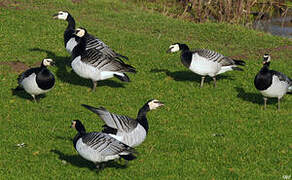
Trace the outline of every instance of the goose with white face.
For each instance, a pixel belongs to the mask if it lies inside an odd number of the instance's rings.
[[[175,44],[170,45],[169,50],[168,48],[167,53],[173,53],[179,51],[180,51],[179,43],[178,45],[177,43]]]
[[[58,13],[53,15],[53,18],[56,19],[67,20],[68,14],[68,12],[60,11]]]
[[[152,110],[156,109],[162,106],[164,106],[164,104],[158,100],[155,99],[149,102],[148,103],[149,109]]]
[[[263,57],[263,64],[267,63],[271,61],[271,56],[269,54],[265,54]]]
[[[48,66],[54,66],[55,64],[54,60],[50,59],[44,59],[42,62],[43,65],[47,67]]]

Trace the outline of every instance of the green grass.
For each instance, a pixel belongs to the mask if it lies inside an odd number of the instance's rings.
[[[69,1],[31,1],[27,0],[1,7],[0,62],[19,61],[31,66],[47,57],[55,59],[58,66],[50,68],[56,77],[56,87],[37,103],[31,102],[29,95],[24,93],[16,96],[11,96],[11,88],[17,87],[17,75],[8,65],[0,65],[1,124],[0,129],[1,144],[0,149],[0,179],[183,179],[282,179],[282,175],[292,175],[291,151],[292,147],[291,133],[292,95],[286,95],[281,102],[281,111],[276,111],[276,99],[269,99],[267,108],[264,112],[262,97],[253,86],[253,78],[261,67],[262,55],[269,52],[272,56],[272,68],[280,71],[291,77],[292,55],[291,50],[292,42],[286,39],[228,24],[196,24],[166,17],[156,12],[146,12],[134,3],[114,0],[84,1],[73,3]],[[165,102],[165,107],[148,113],[150,128],[147,140],[136,149],[140,154],[136,160],[130,162],[127,168],[115,168],[115,163],[97,173],[92,163],[82,159],[74,149],[71,140],[77,132],[69,127],[72,119],[81,119],[88,131],[100,131],[103,123],[97,116],[79,105],[83,103],[95,106],[102,106],[115,113],[135,117],[139,108],[152,97]],[[74,17],[78,26],[86,27],[88,31],[101,39],[118,52],[131,58],[129,63],[138,69],[138,74],[129,74],[132,82],[124,83],[114,79],[99,82],[96,92],[90,92],[91,82],[80,78],[71,71],[70,58],[63,45],[63,33],[67,23],[63,21],[52,20],[52,15],[60,10],[69,10]],[[217,88],[213,89],[213,83],[208,77],[203,88],[199,88],[200,77],[192,73],[180,63],[179,54],[166,54],[169,45],[176,42],[183,42],[194,48],[208,48],[230,56],[243,58],[247,63],[244,72],[228,72],[218,77]],[[27,146],[19,149],[16,144],[24,142]],[[286,46],[289,48],[277,48]]]

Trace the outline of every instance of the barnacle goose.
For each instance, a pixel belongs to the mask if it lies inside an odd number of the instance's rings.
[[[121,115],[118,115],[111,113],[104,108],[102,107],[97,108],[87,105],[83,104],[81,105],[95,113],[103,120],[105,124],[103,127],[103,132],[108,134],[120,141],[128,145],[128,146],[135,147],[141,144],[145,139],[148,132],[149,127],[148,125],[148,121],[146,117],[146,113],[151,110],[153,110],[159,107],[164,105],[163,103],[157,100],[153,99],[151,100],[150,100],[141,107],[139,111],[136,119]]]
[[[100,168],[101,163],[107,161],[116,159],[120,157],[127,160],[132,160],[136,158],[134,155],[136,152],[134,148],[128,146],[105,133],[99,132],[94,132],[86,133],[86,130],[81,121],[77,120],[73,120],[71,126],[71,127],[76,129],[78,132],[76,136],[74,137],[73,142],[74,147],[79,154],[85,159],[95,163],[96,167]]]
[[[267,54],[266,53],[263,57],[263,66],[255,77],[254,82],[255,87],[259,90],[264,97],[264,109],[266,109],[266,104],[268,96],[269,97],[274,97],[278,98],[278,109],[280,109],[280,99],[288,92],[292,92],[292,80],[282,73],[273,70],[269,70],[270,60],[271,60],[271,56]]]
[[[34,101],[36,101],[36,95],[47,93],[49,91],[54,87],[55,81],[54,75],[47,69],[47,66],[54,66],[55,62],[51,59],[43,59],[43,60],[40,67],[32,68],[27,70],[19,75],[18,80],[18,84],[19,84],[15,90],[24,90],[33,97]]]
[[[54,20],[55,19],[66,20],[68,23],[68,25],[64,33],[64,42],[66,50],[67,50],[71,55],[74,48],[77,44],[79,38],[73,35],[73,34],[75,31],[75,21],[71,14],[69,12],[65,11],[59,11],[58,13],[53,15]],[[113,58],[117,58],[118,59],[122,58],[128,60],[128,57],[122,55],[118,53],[117,53],[109,47],[103,42],[99,39],[89,34],[87,39],[86,48],[95,48],[99,49],[101,53],[102,53],[106,56]]]
[[[193,72],[202,76],[200,87],[203,87],[204,80],[206,75],[207,75],[213,78],[214,82],[214,87],[216,87],[216,75],[229,71],[234,70],[243,71],[242,69],[237,67],[237,65],[245,65],[245,62],[241,60],[236,60],[229,57],[227,57],[217,52],[205,49],[200,49],[192,51],[189,48],[186,44],[175,43],[175,44],[170,45],[169,50],[168,48],[167,53],[180,51],[181,49],[181,60],[182,64]]]
[[[129,65],[124,63],[123,61],[119,59],[113,58],[104,54],[100,48],[99,50],[99,42],[95,41],[91,43],[88,47],[88,39],[90,39],[90,36],[84,28],[77,28],[74,34],[80,38],[77,46],[73,50],[72,58],[73,60],[71,64],[72,68],[79,76],[87,79],[91,79],[93,83],[93,87],[92,90],[94,91],[99,80],[104,80],[109,78],[116,77],[122,81],[130,82],[129,77],[124,72],[129,72],[136,73],[135,68]]]
[[[69,12],[65,11],[59,11],[58,13],[53,15],[53,18],[56,19],[66,20],[68,23],[68,25],[66,29],[65,28],[64,37],[64,44],[67,51],[71,54],[73,49],[77,44],[77,40],[76,38],[73,34],[75,31],[75,21],[73,17],[71,16]]]

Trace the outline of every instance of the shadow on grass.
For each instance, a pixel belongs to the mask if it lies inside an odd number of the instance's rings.
[[[11,91],[13,97],[15,95],[23,99],[31,100],[33,103],[34,101],[32,97],[32,96],[25,92],[25,90],[16,90],[12,88]],[[44,94],[39,94],[41,95],[37,95],[36,98],[37,102],[38,102],[42,99],[46,97],[46,95]]]
[[[53,149],[55,150],[51,150],[49,151],[58,155],[60,160],[63,160],[67,162],[68,163],[72,164],[74,166],[82,168],[87,168],[90,170],[95,171],[97,170],[95,164],[91,162],[84,159],[79,155],[67,155],[58,150],[57,150]],[[107,163],[106,161],[104,168],[109,168],[122,169],[126,168],[126,165],[122,165],[114,161],[108,161]],[[98,172],[100,171],[99,169]]]
[[[201,82],[201,76],[194,73],[190,71],[180,71],[170,72],[169,70],[165,69],[151,69],[150,73],[156,73],[163,72],[168,76],[175,80],[176,81],[195,81],[199,83]],[[228,79],[232,80],[234,79],[228,76],[222,75],[218,75],[220,76],[216,76],[216,80],[224,79]],[[208,83],[212,81],[213,81],[211,77],[206,77],[204,83]]]
[[[43,52],[47,53],[47,57],[45,58],[50,58],[54,60],[56,64],[57,69],[56,74],[57,77],[63,82],[75,85],[90,87],[91,88],[92,87],[92,83],[91,80],[85,79],[78,76],[71,68],[71,58],[69,57],[56,56],[56,54],[51,51],[46,50],[38,48],[35,48],[31,49],[28,50],[32,51]],[[123,84],[112,80],[105,80],[103,81],[99,81],[97,86],[109,86],[115,88],[123,88],[124,86]],[[67,68],[69,68],[69,71],[67,71]]]
[[[264,103],[263,96],[259,93],[251,93],[245,92],[245,90],[243,88],[239,87],[235,87],[235,88],[238,93],[237,97],[243,99],[243,100],[251,102],[256,104],[263,105]],[[267,102],[267,104],[276,104],[277,102],[277,98],[269,98]]]

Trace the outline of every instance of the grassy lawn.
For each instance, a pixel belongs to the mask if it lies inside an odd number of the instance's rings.
[[[292,41],[282,38],[232,25],[211,23],[197,24],[167,17],[130,2],[114,0],[49,1],[39,0],[25,1],[4,1],[0,3],[1,26],[0,41],[0,76],[1,116],[0,135],[1,139],[0,154],[0,179],[154,179],[282,179],[282,175],[292,175],[292,138],[292,95],[285,95],[281,102],[281,109],[277,112],[277,99],[269,99],[266,112],[263,108],[263,99],[253,84],[254,77],[261,67],[262,55],[269,52],[272,56],[271,67],[292,77]],[[148,118],[150,127],[147,139],[137,150],[140,154],[136,160],[129,162],[128,168],[122,168],[116,163],[109,163],[107,168],[96,173],[94,164],[82,159],[73,148],[72,139],[77,132],[69,127],[73,119],[81,119],[88,131],[99,131],[104,123],[95,115],[79,105],[88,104],[94,106],[103,106],[112,112],[135,117],[140,107],[152,97],[166,103],[163,108],[148,113]],[[86,27],[88,31],[101,39],[116,51],[131,58],[128,63],[137,68],[138,74],[129,74],[132,82],[124,83],[116,79],[100,81],[95,92],[90,92],[91,81],[78,77],[70,68],[70,57],[63,45],[63,33],[67,25],[65,21],[55,20],[51,16],[61,10],[68,10],[76,20],[77,26]],[[206,48],[218,51],[225,55],[245,60],[247,64],[244,72],[228,72],[218,77],[217,88],[213,89],[213,81],[208,77],[203,88],[199,89],[200,77],[192,73],[181,64],[179,54],[166,54],[169,45],[176,42],[186,43],[193,48]],[[37,103],[33,103],[29,94],[22,93],[12,96],[11,89],[17,86],[18,67],[8,62],[21,61],[23,66],[34,66],[46,57],[55,59],[57,66],[50,68],[56,77],[56,87]],[[25,143],[26,147],[20,148],[15,145]]]

